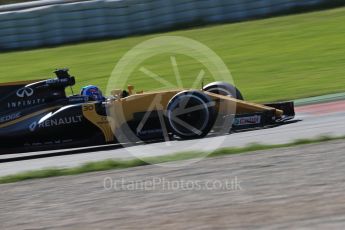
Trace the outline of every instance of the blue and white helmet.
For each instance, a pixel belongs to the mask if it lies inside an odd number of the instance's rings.
[[[102,91],[96,86],[92,85],[88,85],[88,86],[83,87],[81,91],[81,95],[84,96],[88,96],[91,100],[98,101],[103,101],[106,99],[103,96]]]

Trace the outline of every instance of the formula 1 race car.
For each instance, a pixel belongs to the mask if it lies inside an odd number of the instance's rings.
[[[75,85],[75,78],[70,76],[67,69],[60,69],[55,71],[56,77],[48,80],[26,81],[0,84],[1,97],[0,102],[0,153],[5,154],[13,152],[37,151],[42,150],[90,146],[117,143],[132,143],[161,140],[202,138],[211,133],[222,134],[249,129],[267,127],[278,125],[294,118],[295,113],[293,102],[287,102],[262,105],[244,101],[240,91],[233,85],[222,82],[215,82],[207,85],[198,90],[175,90],[145,93],[134,93],[132,85],[125,90],[113,90],[112,95],[102,100],[96,100],[86,95],[78,95],[66,96],[65,88]]]

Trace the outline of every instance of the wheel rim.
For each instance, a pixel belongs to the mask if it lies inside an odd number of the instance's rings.
[[[208,106],[202,99],[194,95],[185,95],[181,98],[180,98],[172,103],[171,108],[168,112],[168,117],[170,125],[174,131],[181,135],[186,136],[199,136],[203,134],[203,130],[207,127],[209,120],[210,116]]]

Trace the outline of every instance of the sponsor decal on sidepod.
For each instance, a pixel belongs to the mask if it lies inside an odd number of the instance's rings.
[[[24,99],[24,98],[29,97],[30,97],[34,94],[34,90],[32,88],[28,87],[24,87],[17,90],[16,94],[19,98],[23,98],[22,100],[15,101],[9,102],[7,103],[7,107],[10,108],[19,108],[28,107],[28,106],[41,104],[45,102],[45,100],[44,98],[40,99],[41,98],[35,99]]]
[[[74,124],[82,122],[82,116],[78,116],[80,115],[77,116],[67,117],[52,119],[48,119],[38,124],[37,122],[33,122],[29,127],[30,131],[33,132],[37,129],[35,128],[43,128],[61,126],[70,124]]]
[[[20,88],[16,93],[17,96],[21,98],[28,97],[32,96],[34,94],[34,90],[32,88],[28,87],[22,87],[24,88]]]
[[[45,101],[45,99],[34,99],[32,100],[24,100],[12,102],[8,102],[7,105],[8,108],[21,108],[33,105],[43,104]]]
[[[260,124],[261,122],[261,116],[257,115],[253,116],[252,116],[237,118],[235,118],[234,123],[234,125],[238,126],[251,125],[256,124]]]
[[[8,114],[1,117],[0,118],[0,123],[2,123],[14,120],[20,117],[21,116],[21,112],[15,112],[17,113]]]

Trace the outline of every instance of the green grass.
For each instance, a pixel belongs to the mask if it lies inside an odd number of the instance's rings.
[[[185,152],[177,153],[173,155],[153,157],[143,158],[145,159],[121,160],[108,160],[88,163],[78,167],[61,169],[59,168],[54,168],[31,171],[21,173],[2,177],[0,177],[0,184],[12,183],[26,180],[46,178],[52,177],[74,175],[92,172],[101,171],[120,169],[135,167],[153,164],[158,164],[162,163],[186,160],[204,157],[218,157],[227,155],[244,153],[249,152],[263,150],[267,150],[288,147],[326,142],[334,140],[340,140],[345,139],[345,137],[331,137],[324,136],[314,139],[303,139],[292,142],[291,143],[275,145],[270,145],[252,144],[242,148],[224,148],[216,150],[212,152]]]
[[[232,72],[234,80],[247,99],[258,102],[301,98],[339,92],[343,92],[345,84],[345,7],[331,10],[262,20],[177,31],[173,32],[105,41],[70,45],[54,48],[47,48],[28,51],[11,52],[0,54],[0,82],[37,78],[48,77],[55,67],[69,67],[72,74],[76,76],[79,82],[77,87],[88,84],[96,84],[105,89],[109,77],[114,67],[121,57],[134,46],[145,40],[162,35],[171,35],[182,36],[194,39],[208,46],[220,56]],[[141,65],[164,77],[171,82],[175,83],[174,73],[171,66],[169,58],[170,54],[150,58]],[[176,56],[185,87],[190,87],[203,66],[195,60],[181,55]],[[134,84],[137,89],[151,90],[160,87],[159,83],[147,77],[136,69],[129,79],[129,83]],[[207,71],[206,81],[211,80],[212,76]]]

